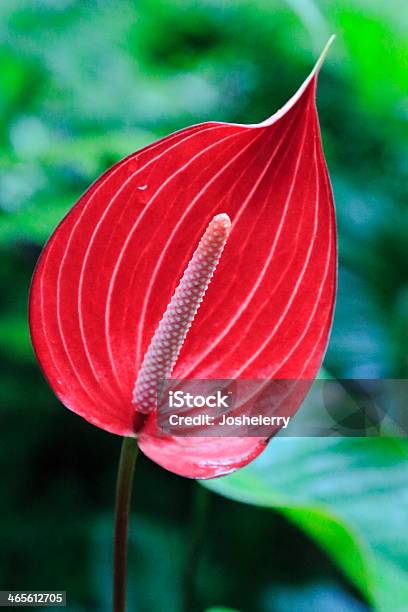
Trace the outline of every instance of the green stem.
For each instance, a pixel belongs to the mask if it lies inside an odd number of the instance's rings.
[[[195,483],[193,489],[192,531],[184,578],[183,601],[183,608],[184,612],[190,612],[195,609],[195,581],[197,572],[201,557],[202,548],[205,538],[205,534],[206,524],[210,502],[210,495],[209,491],[197,483]]]
[[[117,477],[116,498],[114,544],[113,598],[113,612],[125,612],[126,608],[126,579],[128,536],[129,514],[135,464],[138,452],[137,442],[134,438],[124,437],[122,445]]]

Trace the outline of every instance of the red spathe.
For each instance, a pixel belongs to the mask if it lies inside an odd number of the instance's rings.
[[[232,221],[232,230],[210,287],[188,334],[173,373],[173,378],[313,379],[316,375],[326,348],[332,320],[336,280],[336,234],[332,194],[322,150],[315,101],[317,67],[286,106],[264,123],[253,125],[207,123],[183,129],[125,158],[100,177],[73,207],[46,244],[35,271],[30,298],[30,325],[34,348],[50,385],[64,405],[95,425],[118,435],[135,436],[132,393],[139,367],[161,317],[209,221],[218,213],[227,213]],[[231,472],[252,460],[265,447],[265,438],[178,438],[159,435],[153,414],[138,433],[140,448],[154,461],[175,473],[191,477],[208,478]]]

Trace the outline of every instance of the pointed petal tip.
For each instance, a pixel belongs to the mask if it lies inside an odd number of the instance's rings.
[[[333,34],[332,34],[327,42],[316,63],[312,72],[313,75],[317,74],[319,71],[324,62],[333,43],[337,35]]]
[[[334,40],[336,36],[332,34],[309,75],[291,98],[287,101],[285,105],[278,110],[273,115],[262,122],[257,124],[252,124],[247,127],[260,128],[265,128],[273,125],[287,113],[292,109],[305,92],[308,86],[312,83],[316,84],[316,78]],[[316,92],[316,88],[314,84],[313,91]]]

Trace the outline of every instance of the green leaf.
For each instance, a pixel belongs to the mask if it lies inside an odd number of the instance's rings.
[[[104,159],[108,158],[110,163],[117,161],[152,142],[156,139],[155,134],[142,130],[133,129],[125,131],[112,131],[101,134],[96,133],[83,135],[70,140],[58,140],[53,142],[39,154],[36,155],[36,159],[49,166],[58,165],[75,166],[83,172],[94,176],[104,170]]]
[[[273,439],[264,453],[252,464],[230,476],[201,483],[211,490],[234,500],[278,510],[312,538],[327,552],[376,610],[383,612],[405,610],[408,599],[408,550],[402,536],[405,532],[408,509],[408,441],[388,438],[278,438]]]
[[[26,316],[10,315],[3,315],[0,319],[0,345],[7,350],[8,357],[16,360],[20,360],[21,363],[33,361],[33,353],[30,342],[29,337],[27,318]]]
[[[22,209],[12,213],[0,213],[0,245],[8,246],[19,241],[30,241],[41,245],[48,238],[52,231],[68,211],[75,201],[76,198],[67,196],[54,201],[35,200]]]
[[[239,612],[235,609],[228,608],[224,607],[213,607],[208,609],[207,608],[206,612]]]

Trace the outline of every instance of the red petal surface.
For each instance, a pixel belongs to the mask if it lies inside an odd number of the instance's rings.
[[[335,223],[331,189],[322,151],[315,101],[317,67],[286,106],[261,125],[208,123],[186,128],[129,156],[102,175],[74,206],[48,241],[35,271],[30,298],[30,325],[35,351],[50,384],[64,405],[102,429],[121,435],[135,435],[132,393],[137,373],[154,332],[192,254],[213,215],[226,212],[232,220],[232,230],[212,283],[184,344],[173,377],[178,378],[314,378],[322,360],[331,326],[336,280],[336,246]],[[264,448],[263,438],[168,438],[158,435],[152,418],[140,435],[140,447],[149,457],[173,472],[193,477],[209,477],[225,473],[248,462]]]
[[[146,455],[164,468],[182,476],[200,479],[205,479],[217,477],[228,474],[237,469],[244,466],[257,457],[262,451],[267,443],[267,438],[247,437],[184,437],[180,436],[174,437],[158,434],[156,426],[156,416],[152,415],[142,431],[139,440],[139,446]]]

